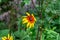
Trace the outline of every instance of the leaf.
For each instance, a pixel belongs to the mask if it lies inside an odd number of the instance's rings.
[[[21,2],[21,6],[22,8],[25,4],[25,2]]]
[[[2,37],[8,35],[9,31],[10,30],[6,29],[4,30],[0,30],[0,37]]]
[[[1,3],[1,0],[0,1]]]
[[[30,0],[24,0],[25,4],[28,5],[30,4]]]

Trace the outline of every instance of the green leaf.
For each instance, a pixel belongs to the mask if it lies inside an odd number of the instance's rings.
[[[6,29],[4,30],[0,30],[0,37],[2,37],[8,35],[9,31],[10,30]]]
[[[25,4],[28,5],[30,4],[30,0],[24,0]]]
[[[21,2],[21,6],[22,8],[25,4],[25,2]]]
[[[0,1],[1,3],[1,0]]]

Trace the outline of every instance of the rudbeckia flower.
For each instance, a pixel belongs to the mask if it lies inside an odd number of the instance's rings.
[[[13,37],[8,34],[8,37],[4,36],[3,38],[2,36],[2,40],[13,40]]]
[[[36,19],[33,14],[29,14],[27,11],[26,14],[28,16],[23,16],[23,20],[22,18],[23,24],[27,23],[27,28],[31,28],[34,27],[34,26]]]

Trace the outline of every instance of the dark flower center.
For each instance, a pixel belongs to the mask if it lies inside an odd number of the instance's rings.
[[[5,40],[10,40],[8,38]]]
[[[27,16],[27,20],[32,23],[34,22],[34,17],[32,16]]]
[[[31,22],[32,20],[32,18],[28,18],[30,19]]]

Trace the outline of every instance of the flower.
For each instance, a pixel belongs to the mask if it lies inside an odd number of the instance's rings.
[[[36,19],[33,14],[28,14],[30,13],[26,12],[27,16],[23,16],[23,20],[22,18],[23,24],[27,23],[27,28],[31,28],[34,27],[34,26]]]
[[[13,37],[8,34],[8,37],[4,36],[3,38],[2,36],[2,40],[13,40]]]

